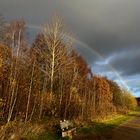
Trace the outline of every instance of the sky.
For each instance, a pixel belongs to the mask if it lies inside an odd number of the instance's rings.
[[[73,34],[76,39],[75,46],[80,54],[85,58],[94,73],[103,75],[117,82],[121,85],[128,87],[132,91],[135,96],[140,96],[140,32],[140,0],[77,0],[0,0],[0,12],[6,19],[8,21],[19,18],[25,19],[30,28],[31,36],[38,30],[30,27],[36,27],[42,25],[48,21],[52,15],[56,13],[62,17],[67,26]]]

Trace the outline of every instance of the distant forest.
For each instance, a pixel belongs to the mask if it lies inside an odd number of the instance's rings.
[[[129,91],[122,87],[121,87],[115,82],[105,77],[96,74],[92,72],[87,63],[77,52],[73,47],[74,42],[73,38],[60,17],[54,16],[50,22],[46,23],[42,31],[36,35],[36,38],[32,44],[28,40],[26,32],[26,21],[16,20],[9,23],[4,22],[2,16],[0,19],[0,118],[5,123],[15,120],[19,120],[25,123],[36,120],[43,120],[47,118],[56,118],[60,120],[68,119],[72,121],[77,120],[81,122],[86,120],[92,120],[96,118],[105,118],[116,113],[126,113],[132,110],[134,110],[137,104],[135,99]]]

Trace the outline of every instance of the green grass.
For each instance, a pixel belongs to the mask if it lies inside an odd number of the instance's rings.
[[[136,109],[138,110],[128,113],[130,114],[124,115],[116,115],[114,118],[114,115],[111,119],[100,121],[93,121],[89,123],[83,127],[82,128],[78,128],[78,130],[77,135],[80,136],[85,136],[98,135],[107,133],[111,133],[111,132],[114,128],[119,126],[119,125],[136,116],[139,114],[139,109]],[[60,136],[54,132],[50,132],[48,133],[44,133],[37,136],[31,136],[31,135],[26,137],[26,140],[61,140]],[[63,140],[67,140],[69,139],[65,139]]]
[[[134,117],[137,116],[138,112],[139,113],[138,111],[133,111],[135,112],[132,112],[126,115],[116,115],[118,116],[111,118],[113,119],[106,120],[101,122],[97,121],[90,122],[87,126],[84,127],[79,129],[78,134],[79,135],[86,135],[99,134],[111,132],[113,129],[117,127],[121,124]]]
[[[31,136],[31,135],[24,138],[27,140],[70,140],[70,138],[68,137],[63,138],[63,139],[55,133],[47,133],[49,134],[45,133],[43,134],[42,134],[38,136]]]
[[[50,133],[52,132],[48,133],[44,133],[37,136],[29,135],[24,138],[27,140],[61,140],[59,136],[55,133]]]
[[[43,134],[38,137],[38,140],[60,140],[60,138],[57,134],[53,133],[49,133],[47,134]]]

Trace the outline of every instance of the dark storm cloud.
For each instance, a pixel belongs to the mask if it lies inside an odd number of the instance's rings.
[[[109,63],[113,66],[118,70],[120,71],[124,71],[123,74],[124,76],[127,75],[139,74],[140,72],[140,64],[138,62],[140,59],[140,47],[137,46],[137,48],[135,48],[127,50],[127,49],[120,52],[116,52],[110,56],[112,56],[112,61],[111,59]]]
[[[140,0],[78,0],[19,0],[0,0],[0,13],[4,14],[7,20],[10,20],[14,18],[23,18],[27,20],[29,24],[34,25],[40,25],[47,21],[50,17],[50,16],[56,12],[61,15],[70,28],[81,43],[75,45],[80,53],[84,56],[91,66],[94,72],[103,73],[114,79],[112,70],[108,68],[108,65],[112,65],[116,70],[125,80],[129,81],[129,85],[131,89],[139,89],[137,82],[139,77],[140,71],[140,62],[139,64],[140,56],[140,7]],[[133,76],[137,76],[136,77],[132,79]],[[82,48],[82,43],[84,44]]]

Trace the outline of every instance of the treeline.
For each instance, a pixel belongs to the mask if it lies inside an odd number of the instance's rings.
[[[91,120],[97,116],[104,117],[116,112],[121,113],[126,113],[127,111],[135,109],[136,105],[136,101],[129,91],[121,89],[116,82],[110,80],[105,77],[98,76],[92,73],[87,63],[75,50],[72,46],[74,41],[73,39],[60,18],[55,17],[43,27],[43,31],[38,34],[32,46],[27,40],[26,29],[26,23],[23,21],[14,21],[5,24],[1,18],[0,25],[0,114],[2,119],[6,122],[16,119],[19,119],[25,122],[38,119],[43,119],[47,117],[54,117],[62,119],[68,119],[73,120],[78,119],[82,121],[87,119]]]

